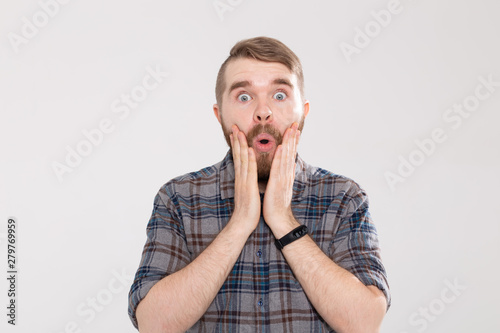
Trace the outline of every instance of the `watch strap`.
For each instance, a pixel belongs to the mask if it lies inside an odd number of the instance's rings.
[[[306,225],[301,225],[290,232],[281,238],[280,239],[276,239],[275,242],[276,247],[280,250],[284,248],[287,245],[304,236],[308,233],[308,229]]]

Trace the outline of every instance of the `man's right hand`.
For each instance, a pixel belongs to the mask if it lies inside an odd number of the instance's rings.
[[[218,293],[238,258],[250,234],[255,230],[260,218],[261,204],[258,186],[257,166],[254,149],[248,147],[245,135],[235,124],[231,138],[232,150],[235,169],[235,209],[229,223],[203,252],[184,268],[163,278],[152,287],[144,299],[139,303],[136,313],[140,332],[184,332],[194,325],[205,313]]]
[[[248,232],[248,236],[254,231],[260,219],[261,205],[258,184],[257,166],[255,152],[253,148],[249,147],[244,133],[240,131],[237,125],[233,125],[231,137],[232,152],[235,172],[235,193],[234,197],[235,203],[235,209],[231,219],[231,223],[237,223]]]

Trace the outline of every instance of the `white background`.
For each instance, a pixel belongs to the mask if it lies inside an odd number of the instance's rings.
[[[7,325],[6,307],[1,305],[1,332],[135,332],[127,316],[127,295],[133,274],[138,267],[153,199],[160,186],[173,177],[216,163],[224,157],[227,147],[212,111],[216,73],[235,41],[264,34],[282,40],[302,59],[306,81],[306,96],[312,104],[298,152],[308,162],[352,178],[368,191],[394,299],[385,319],[382,332],[499,332],[499,288],[500,237],[498,196],[500,157],[499,123],[500,87],[496,86],[468,115],[452,122],[443,118],[453,105],[472,101],[480,76],[500,83],[500,3],[493,0],[400,0],[399,14],[392,14],[386,27],[380,27],[372,13],[387,9],[389,1],[258,1],[220,0],[231,9],[218,14],[213,1],[122,1],[70,0],[47,16],[40,5],[51,1],[0,0],[0,256],[5,273],[7,217],[14,216],[18,222],[18,274],[17,326]],[[81,131],[96,129],[103,119],[110,119],[114,127],[71,172],[62,174],[60,182],[52,164],[64,164],[67,153],[86,140]],[[112,111],[111,103],[140,86],[149,66],[170,74],[124,119]],[[411,157],[419,164],[391,187],[386,179],[387,171],[397,175],[400,161]],[[356,34],[370,28],[370,42],[349,57],[342,52],[341,45],[355,45]],[[447,140],[429,147],[428,155],[421,154],[415,140],[429,140],[435,128],[441,128]],[[27,22],[40,24],[37,32],[20,42]],[[7,304],[7,280],[0,279],[0,304]],[[458,284],[461,289],[451,290],[449,284]]]

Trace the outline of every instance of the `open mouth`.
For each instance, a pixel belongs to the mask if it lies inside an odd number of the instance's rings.
[[[275,144],[275,139],[269,134],[265,133],[261,133],[254,139],[253,146],[256,150],[258,152],[265,153],[270,151],[274,148]]]

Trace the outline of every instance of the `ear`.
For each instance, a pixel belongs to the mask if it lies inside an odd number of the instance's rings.
[[[310,104],[308,100],[305,100],[303,107],[304,116],[304,120],[306,118],[309,112]]]
[[[221,115],[221,111],[218,105],[219,104],[214,104],[213,106],[213,110],[214,114],[218,120],[218,121],[222,126]]]

